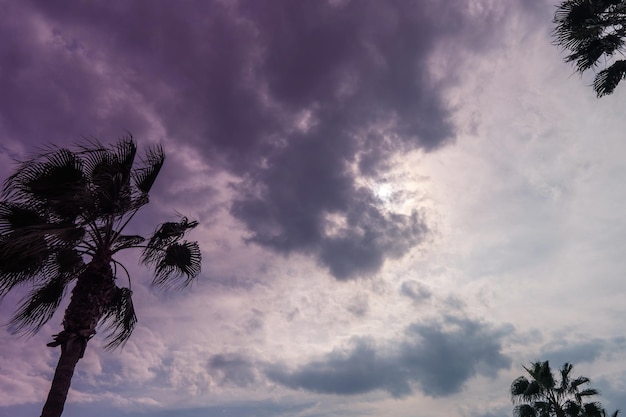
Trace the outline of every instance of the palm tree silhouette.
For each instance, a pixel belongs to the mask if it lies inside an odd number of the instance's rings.
[[[553,33],[557,45],[570,52],[566,57],[564,61],[574,63],[577,71],[581,73],[594,68],[600,63],[610,62],[610,58],[618,53],[623,53],[625,44],[624,39],[626,35],[626,0],[566,0],[558,6],[553,22],[556,26]],[[626,60],[616,60],[595,75],[593,87],[598,97],[611,94],[626,75]]]
[[[513,381],[510,390],[513,402],[517,404],[514,409],[514,415],[518,417],[606,417],[606,412],[600,403],[596,401],[586,401],[592,397],[599,395],[599,391],[593,388],[582,388],[590,383],[590,379],[584,376],[573,378],[570,375],[574,366],[566,362],[559,371],[560,379],[556,379],[551,370],[548,361],[532,363],[529,368],[524,367],[530,377],[520,376]],[[619,411],[615,411],[611,417],[617,417]]]
[[[129,338],[137,321],[133,305],[128,270],[113,257],[122,250],[138,247],[144,249],[140,261],[154,269],[153,285],[164,288],[188,286],[200,273],[201,256],[198,244],[181,240],[187,231],[198,224],[183,217],[180,221],[161,224],[150,238],[123,234],[125,228],[142,207],[149,203],[149,193],[162,167],[165,156],[162,147],[151,147],[136,164],[137,145],[129,135],[111,146],[104,146],[96,140],[91,140],[73,150],[53,147],[21,164],[5,182],[0,201],[0,299],[16,287],[29,284],[33,288],[22,301],[8,324],[12,332],[35,333],[53,316],[71,283],[75,283],[63,321],[63,329],[47,346],[61,346],[61,353],[41,417],[58,417],[62,413],[75,367],[99,324],[108,332],[106,349],[122,345]]]

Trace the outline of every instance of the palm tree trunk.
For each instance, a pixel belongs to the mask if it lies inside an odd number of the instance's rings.
[[[78,361],[83,355],[88,341],[96,332],[95,328],[105,312],[106,307],[110,304],[115,288],[113,273],[110,266],[110,257],[105,257],[100,259],[94,258],[83,273],[77,278],[77,283],[72,292],[72,298],[66,310],[63,322],[64,330],[54,337],[54,341],[47,345],[53,347],[61,345],[61,354],[55,372],[48,397],[42,411],[41,417],[60,417],[63,410],[75,368]]]
[[[61,355],[58,362],[47,399],[42,411],[41,417],[60,417],[62,413],[70,386],[72,377],[77,363],[82,356],[87,340],[79,336],[75,336],[69,338],[61,347]]]

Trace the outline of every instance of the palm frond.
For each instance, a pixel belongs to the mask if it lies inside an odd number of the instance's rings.
[[[569,400],[564,403],[563,407],[563,411],[565,412],[567,416],[578,417],[582,408],[581,404],[580,406],[576,401],[574,401]]]
[[[524,399],[525,398],[529,400],[534,399],[541,395],[541,394],[543,390],[541,384],[536,380],[532,380],[528,385],[526,389],[523,394],[522,393]]]
[[[180,222],[167,222],[160,225],[150,239],[143,254],[142,262],[147,263],[152,263],[161,257],[163,252],[167,246],[180,240],[185,234],[189,230],[194,228],[198,225],[197,221],[190,221],[185,217],[183,217]]]
[[[624,46],[624,42],[621,36],[614,34],[611,34],[595,39],[583,41],[577,46],[573,53],[566,57],[566,62],[574,62],[578,72],[583,72],[595,66],[600,59],[604,56],[611,56],[618,50]]]
[[[539,384],[542,389],[553,389],[556,383],[551,369],[548,361],[535,363],[535,367],[533,377]]]
[[[560,395],[564,395],[570,387],[570,374],[573,368],[572,364],[566,362],[559,371],[561,376],[559,387],[554,390],[560,394]]]
[[[167,289],[172,288],[181,288],[190,285],[199,274],[201,270],[201,253],[197,242],[189,242],[185,241],[181,243],[174,243],[170,245],[163,251],[159,252],[160,257],[151,260],[155,267],[155,276],[152,283],[155,286]]]
[[[133,176],[136,187],[143,193],[148,193],[152,187],[163,165],[165,159],[165,155],[162,146],[158,146],[147,150],[145,159],[142,160],[144,166],[135,170]]]
[[[41,212],[23,204],[8,202],[0,202],[0,235],[1,235],[23,228],[31,226],[44,224],[48,222],[45,217]]]
[[[515,400],[524,394],[528,387],[530,383],[526,377],[522,376],[516,378],[511,385],[510,390],[511,395],[513,400]]]
[[[80,204],[85,198],[85,191],[86,182],[83,173],[81,159],[68,149],[61,148],[21,163],[16,172],[6,180],[2,194],[5,198],[41,209],[46,210],[65,219],[74,219],[82,209]]]
[[[514,416],[519,417],[538,417],[536,411],[533,407],[528,404],[521,404],[516,406],[515,405],[513,412]]]
[[[576,50],[584,40],[594,39],[600,36],[602,32],[602,28],[597,23],[597,19],[598,15],[591,2],[586,1],[575,0],[573,1],[565,1],[559,5],[554,15],[553,21],[556,25],[554,32],[557,44],[567,49]]]
[[[601,403],[597,402],[589,402],[591,403],[586,403],[583,405],[584,413],[585,416],[594,417],[602,417],[605,412],[603,408]]]
[[[97,138],[93,137],[87,137],[82,139],[83,141],[75,144],[77,151],[76,153],[83,159],[85,167],[85,172],[88,173],[92,171],[94,166],[100,159],[102,154],[108,153],[108,150],[105,145],[100,142]]]
[[[571,391],[578,391],[579,386],[590,382],[590,380],[588,377],[580,376],[582,377],[578,377],[571,381],[570,385],[571,389]]]
[[[135,142],[129,137],[121,140],[111,148],[106,148],[96,141],[97,148],[84,150],[88,175],[91,184],[94,203],[93,209],[100,215],[116,214],[128,211],[132,198],[132,191],[130,182],[132,166],[136,153],[137,148]]]
[[[596,396],[600,394],[599,390],[592,388],[587,388],[589,389],[585,389],[578,392],[577,395],[582,398],[583,397]]]
[[[46,265],[51,254],[46,241],[43,237],[32,239],[22,239],[15,234],[11,234],[0,239],[0,298],[17,285],[29,281],[38,275]]]
[[[626,76],[626,60],[619,60],[614,62],[611,66],[599,72],[596,76],[593,83],[593,87],[598,97],[600,97],[611,94],[615,89],[621,80],[623,80]]]
[[[564,61],[573,63],[577,71],[582,73],[607,60],[618,52],[623,52],[625,45],[624,39],[626,35],[626,3],[622,0],[565,0],[558,6],[553,19],[555,26],[552,34],[556,44],[569,52]],[[611,94],[622,79],[624,74],[619,65],[612,70],[604,69],[596,76],[593,87],[598,97]]]
[[[77,246],[84,238],[86,231],[83,227],[70,223],[45,223],[37,225],[28,226],[18,230],[12,234],[16,245],[22,243],[28,246],[28,241],[34,241],[43,238],[50,249],[55,250],[62,248],[71,248]]]
[[[67,285],[70,281],[63,275],[59,275],[30,292],[23,300],[17,311],[9,322],[9,328],[12,333],[19,333],[24,332],[30,334],[36,333],[54,314],[65,294]]]
[[[127,288],[116,287],[112,299],[103,316],[101,321],[106,327],[106,329],[109,333],[105,339],[109,342],[105,345],[105,349],[111,350],[124,345],[132,333],[137,322],[137,318],[135,312],[132,300],[132,291]]]
[[[0,252],[0,259],[4,259],[9,256],[18,256],[27,255],[33,253],[52,253],[63,248],[72,248],[79,244],[83,239],[86,231],[81,227],[77,227],[73,224],[63,224],[45,223],[43,224],[29,226],[18,229],[11,233],[0,236],[4,243],[0,245],[3,249]]]
[[[119,169],[125,183],[129,183],[130,181],[132,169],[137,151],[137,146],[132,136],[133,135],[128,135],[116,143],[113,148],[114,159],[119,163]]]
[[[77,153],[83,158],[87,173],[92,175],[98,171],[98,167],[104,163],[109,164],[114,162],[118,163],[122,175],[129,177],[137,150],[137,146],[131,134],[122,138],[115,144],[108,146],[103,144],[96,138],[90,138],[83,144],[78,145],[79,150]]]
[[[135,247],[146,240],[144,237],[137,235],[119,235],[114,242],[111,247],[112,252],[114,253],[127,248]]]

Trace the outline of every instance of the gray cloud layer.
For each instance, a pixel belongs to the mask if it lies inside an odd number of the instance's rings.
[[[575,364],[580,363],[591,363],[610,352],[614,353],[626,350],[626,339],[622,336],[618,336],[610,339],[606,339],[595,337],[593,338],[585,337],[581,340],[570,341],[566,339],[562,338],[543,346],[541,350],[541,356],[542,360],[549,360],[554,367],[559,367],[566,362]]]
[[[128,129],[140,137],[162,130],[169,140],[190,144],[207,159],[242,178],[231,213],[248,228],[250,241],[281,253],[299,252],[313,256],[339,280],[376,273],[387,258],[400,257],[423,240],[428,228],[419,212],[407,215],[385,211],[370,190],[357,185],[357,174],[374,178],[384,172],[389,156],[410,149],[434,150],[450,142],[454,136],[449,112],[429,63],[434,51],[442,42],[451,41],[469,49],[486,47],[491,12],[471,16],[464,1],[449,2],[444,6],[423,0],[338,2],[270,0],[231,2],[125,2],[112,6],[105,2],[33,2],[3,4],[0,87],[3,92],[0,125],[5,136],[23,141],[64,143],[84,135],[115,136]],[[340,219],[338,230],[329,234],[329,215]]]
[[[509,369],[512,360],[502,353],[501,340],[511,329],[494,329],[485,323],[462,319],[448,318],[444,323],[413,324],[405,330],[406,340],[394,346],[383,348],[377,347],[371,339],[356,339],[349,349],[337,349],[322,359],[308,363],[292,371],[279,364],[268,367],[265,372],[269,379],[284,386],[322,393],[344,395],[360,394],[376,390],[385,390],[395,397],[402,397],[412,393],[416,383],[426,395],[434,397],[451,395],[460,391],[466,381],[477,374],[494,377],[500,369]]]

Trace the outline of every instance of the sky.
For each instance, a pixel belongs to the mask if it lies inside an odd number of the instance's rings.
[[[510,384],[532,361],[549,360],[554,369],[570,361],[576,374],[590,377],[608,411],[626,407],[626,341],[623,320],[626,310],[626,225],[622,218],[626,199],[624,154],[626,85],[599,101],[591,88],[592,75],[577,75],[551,39],[554,0],[411,0],[73,1],[0,1],[0,178],[7,178],[19,162],[46,146],[71,146],[93,136],[107,144],[131,133],[141,149],[162,144],[168,157],[146,207],[131,228],[144,234],[181,213],[201,223],[191,234],[203,251],[202,273],[192,287],[173,293],[150,288],[150,271],[140,266],[135,251],[119,257],[130,271],[139,324],[123,350],[105,351],[102,333],[91,340],[74,376],[64,415],[103,417],[242,417],[291,416],[498,417],[511,415]],[[25,338],[0,329],[0,417],[37,416],[46,396],[59,352],[44,345],[61,329],[62,310],[33,337]],[[6,323],[26,288],[6,296],[0,305],[0,318]]]

